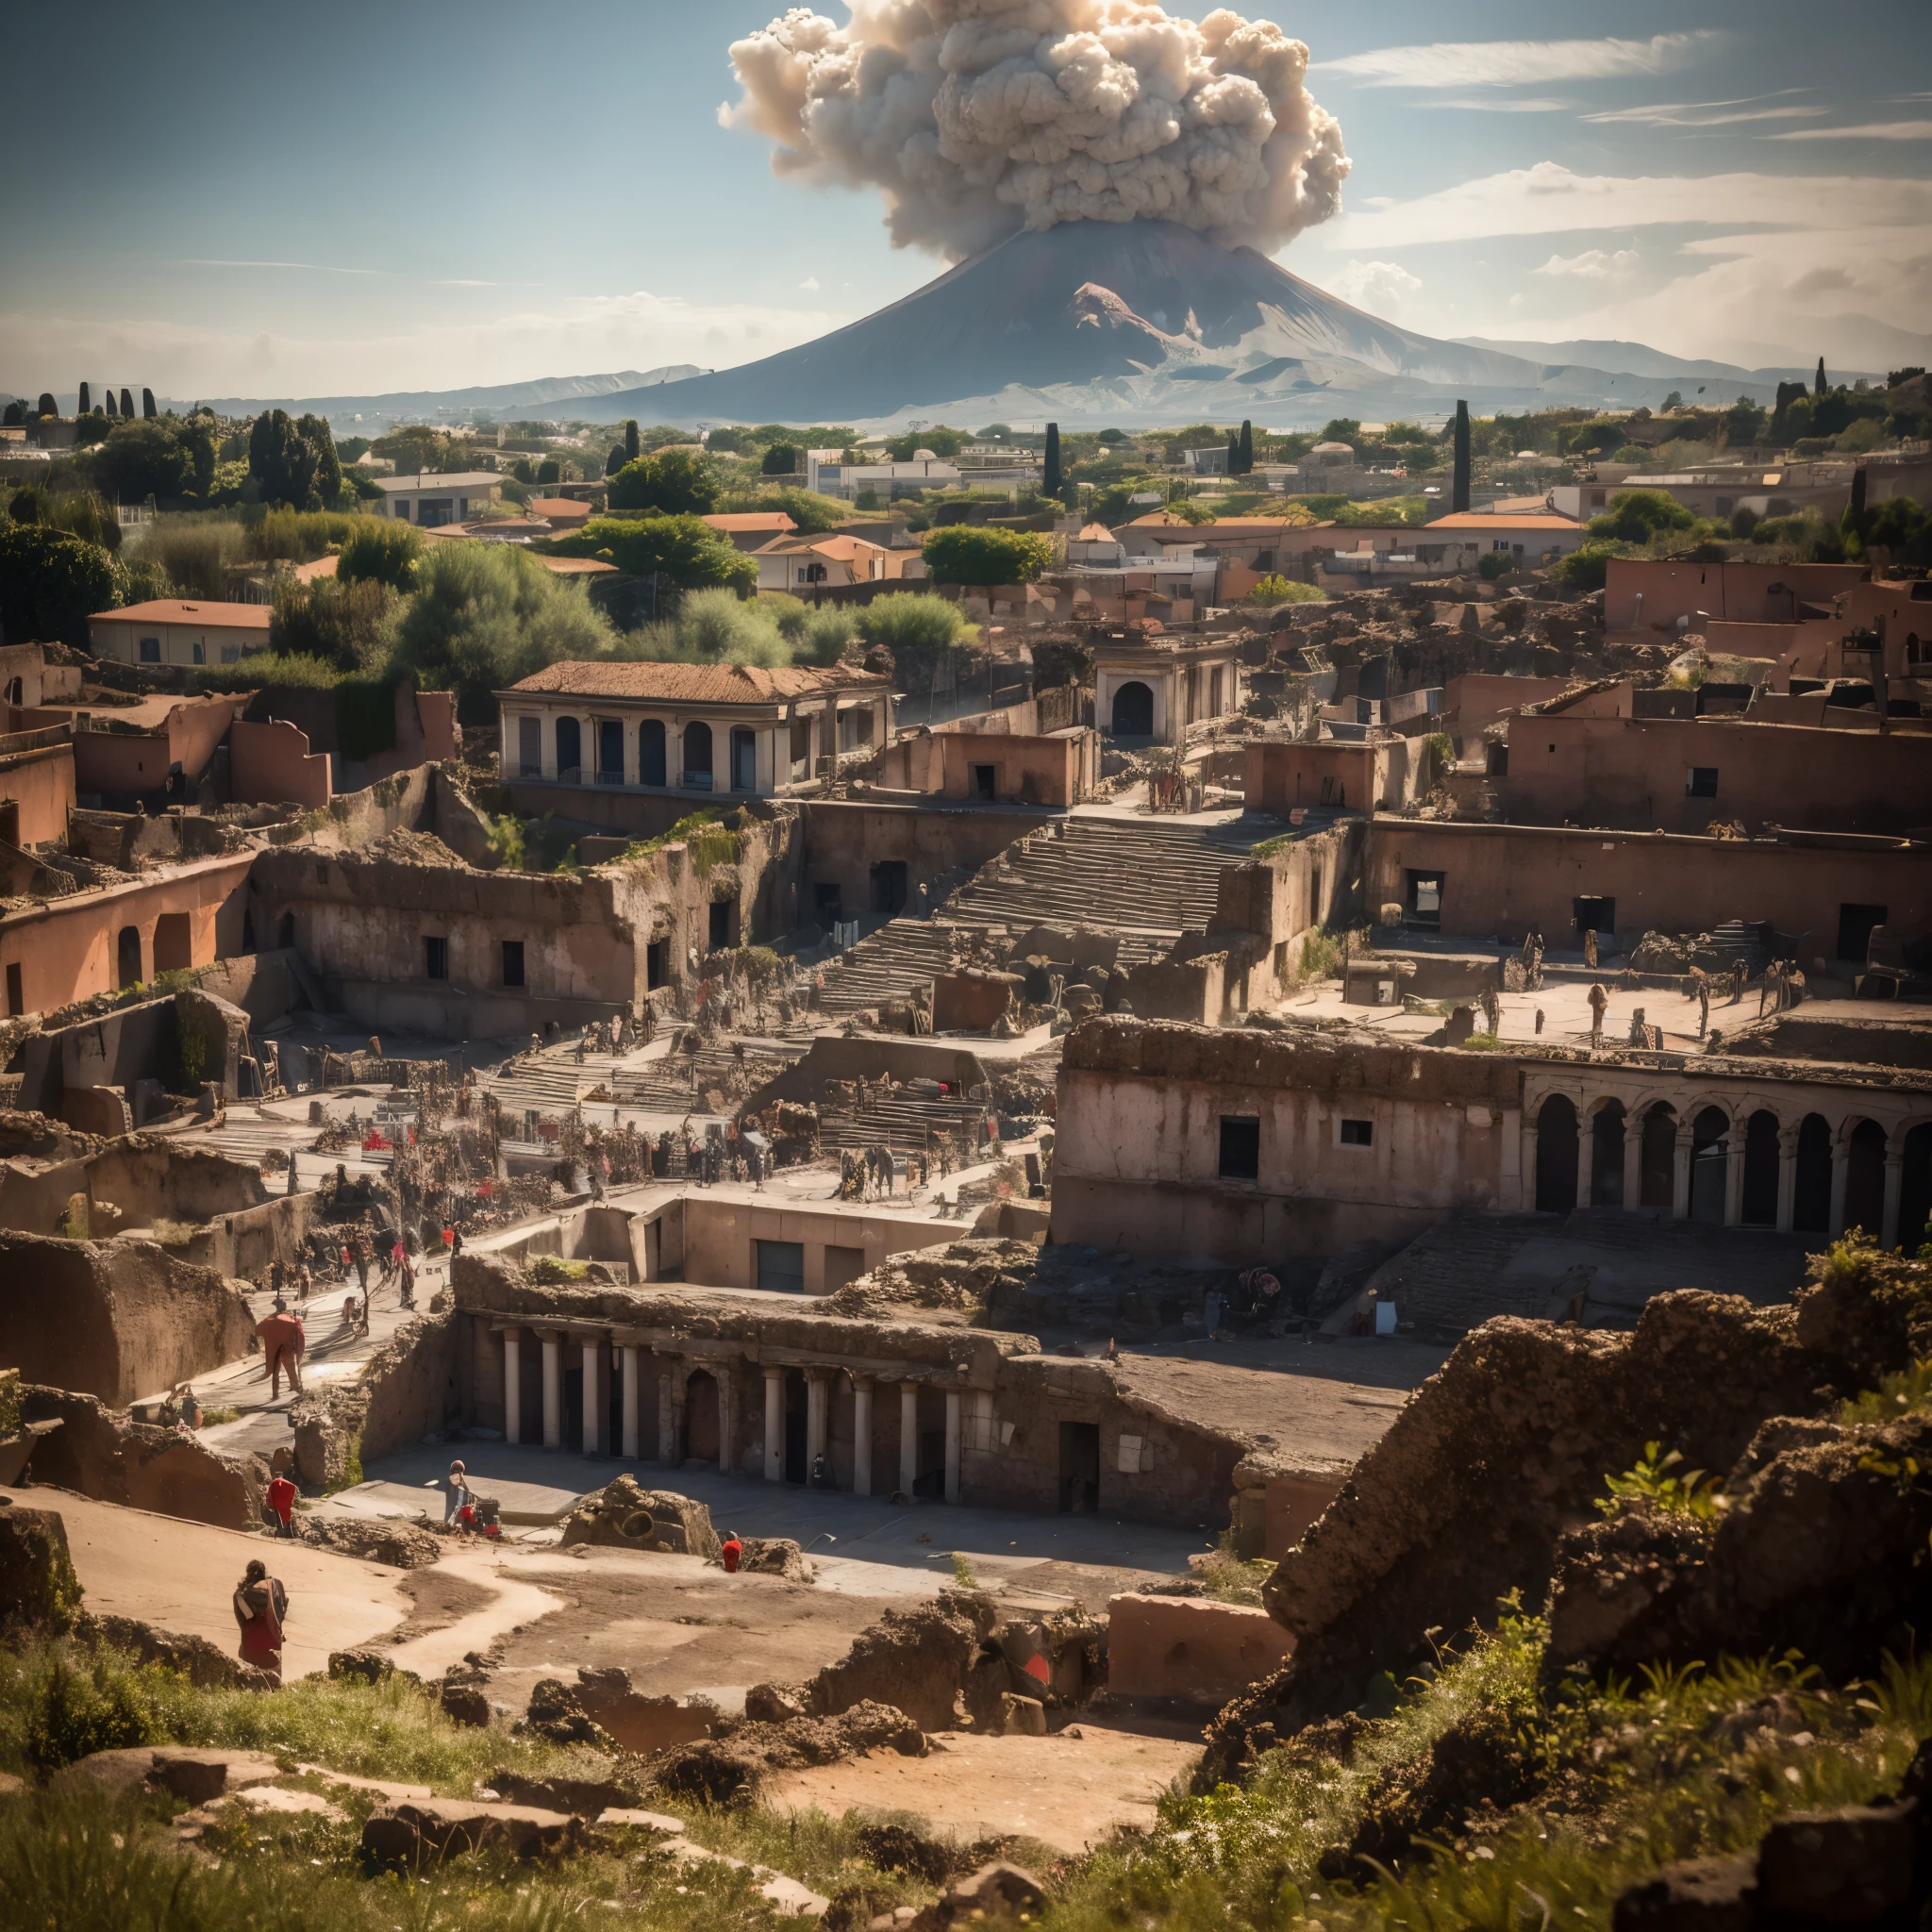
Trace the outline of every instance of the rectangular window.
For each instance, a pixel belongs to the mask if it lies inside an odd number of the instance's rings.
[[[24,992],[22,965],[10,962],[6,968],[6,991],[8,1014],[10,1018],[24,1015],[25,1008]]]
[[[1410,870],[1407,874],[1407,924],[1417,927],[1440,929],[1441,923],[1441,908],[1444,876],[1441,872],[1425,872]]]
[[[713,902],[708,908],[708,945],[714,950],[732,946],[735,942],[736,907],[732,901]]]
[[[502,983],[508,988],[520,988],[525,986],[525,947],[522,941],[504,941],[502,944]]]
[[[518,758],[521,777],[541,778],[541,721],[534,717],[523,717],[518,720]]]
[[[202,641],[195,641],[191,646],[192,663],[198,666],[206,664],[205,644]]]
[[[220,660],[225,666],[239,662],[241,652],[240,645],[225,645],[221,647]]]
[[[1573,903],[1574,924],[1579,934],[1585,932],[1613,933],[1615,929],[1615,899],[1587,895],[1575,898]]]
[[[428,979],[446,982],[448,976],[448,943],[445,937],[425,936],[425,973]]]
[[[994,801],[997,795],[997,776],[996,766],[990,764],[976,764],[973,768],[976,795],[984,801]]]
[[[1223,1179],[1258,1180],[1260,1125],[1257,1117],[1223,1116],[1220,1122],[1219,1174]]]
[[[143,638],[139,641],[139,661],[145,663],[158,663],[161,659],[160,641],[157,638]]]
[[[646,948],[646,991],[656,990],[669,981],[669,941],[648,941]]]
[[[1342,1119],[1340,1124],[1340,1141],[1341,1145],[1366,1147],[1373,1146],[1374,1134],[1373,1122],[1366,1120]]]
[[[758,1240],[754,1241],[757,1285],[760,1291],[797,1294],[805,1293],[804,1243]]]
[[[1719,769],[1710,767],[1693,767],[1687,770],[1686,796],[1713,799],[1719,795]]]

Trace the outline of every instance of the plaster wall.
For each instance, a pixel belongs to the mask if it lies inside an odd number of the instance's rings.
[[[1243,802],[1247,809],[1285,815],[1291,808],[1327,805],[1362,810],[1396,809],[1413,800],[1428,755],[1421,741],[1399,738],[1369,742],[1249,741],[1244,747]]]
[[[230,732],[230,796],[233,803],[288,803],[308,810],[325,808],[332,793],[330,756],[326,753],[310,755],[308,738],[292,724],[279,719],[258,724],[238,719]]]
[[[1798,603],[1827,607],[1834,594],[1858,585],[1867,575],[1862,565],[1815,563],[1672,562],[1643,558],[1612,558],[1607,568],[1603,619],[1607,632],[1674,629],[1679,618],[1690,618],[1691,629],[1701,630],[1700,612],[1714,620],[1757,624],[1795,622]]]
[[[0,801],[18,806],[18,828],[12,842],[27,847],[60,840],[75,799],[75,767],[72,742],[8,752],[0,741]]]
[[[837,887],[845,919],[858,917],[873,909],[873,869],[882,863],[904,863],[908,903],[915,903],[920,886],[930,887],[951,869],[975,871],[1020,838],[1050,822],[1044,808],[878,804],[857,801],[809,801],[800,808],[804,824],[804,853],[797,893],[799,921],[814,922],[817,887]]]
[[[683,1205],[683,1278],[715,1287],[750,1288],[758,1287],[757,1241],[793,1242],[804,1245],[805,1293],[821,1294],[842,1283],[826,1279],[826,1247],[863,1250],[863,1268],[848,1271],[844,1278],[874,1269],[891,1255],[923,1248],[959,1236],[959,1224],[927,1216],[859,1215],[801,1210],[724,1199],[708,1192],[686,1196]]]

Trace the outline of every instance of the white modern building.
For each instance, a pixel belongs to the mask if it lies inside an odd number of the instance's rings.
[[[382,512],[385,516],[430,527],[465,522],[500,498],[501,476],[490,471],[439,475],[421,473],[376,479],[383,495]]]

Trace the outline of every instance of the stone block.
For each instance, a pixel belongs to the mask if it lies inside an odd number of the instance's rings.
[[[1624,1891],[1613,1907],[1612,1932],[1750,1932],[1755,1923],[1757,1861],[1752,1854],[1684,1861]]]
[[[642,1755],[678,1743],[693,1741],[708,1736],[719,1714],[717,1707],[703,1698],[682,1699],[673,1696],[648,1696],[632,1689],[627,1672],[620,1668],[593,1670],[579,1667],[576,1700],[586,1715],[610,1736],[621,1748]]]
[[[1174,1698],[1219,1706],[1280,1667],[1293,1652],[1294,1638],[1263,1609],[1200,1599],[1129,1594],[1116,1597],[1109,1602],[1108,1687],[1114,1695]]]
[[[1002,1698],[1002,1735],[1044,1736],[1047,1729],[1044,1707],[1039,1699],[1011,1693],[1005,1693]]]
[[[506,1803],[441,1800],[406,1802],[368,1819],[361,1838],[364,1850],[379,1864],[414,1867],[476,1850],[502,1848],[520,1857],[562,1856],[579,1849],[583,1837],[582,1821],[569,1814]]]
[[[70,1628],[81,1604],[81,1590],[71,1560],[63,1520],[56,1512],[24,1507],[0,1497],[0,1625],[59,1632]]]
[[[1786,1815],[1771,1826],[1757,1851],[1757,1887],[1760,1908],[1777,1916],[1852,1924],[1877,1920],[1904,1903],[1911,1890],[1920,1809],[1915,1800],[1896,1804]]]

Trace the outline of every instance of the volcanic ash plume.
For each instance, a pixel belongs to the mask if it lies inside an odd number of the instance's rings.
[[[729,49],[743,96],[720,110],[724,125],[750,128],[776,142],[774,171],[830,184],[884,190],[893,242],[963,259],[1019,229],[1081,220],[1166,220],[1267,253],[1336,212],[1348,166],[1339,124],[1314,102],[1304,85],[1309,51],[1274,25],[1219,9],[1196,25],[1142,0],[852,0],[849,25],[797,7]]]

